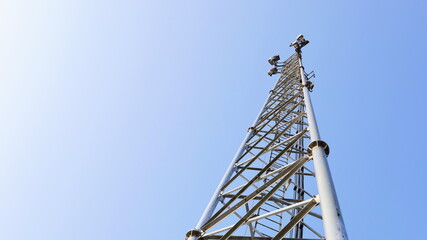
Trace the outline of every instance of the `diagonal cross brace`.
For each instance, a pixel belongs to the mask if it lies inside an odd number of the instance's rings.
[[[267,201],[271,198],[273,194],[295,174],[309,159],[308,157],[302,157],[298,162],[298,163],[291,166],[283,177],[281,175],[281,180],[265,195],[264,195],[262,199],[259,200],[257,204],[244,215],[231,229],[222,236],[220,240],[226,240],[243,224],[248,221],[248,220],[254,213],[256,211]],[[202,230],[204,230],[203,227]]]
[[[309,199],[293,204],[292,205],[281,208],[274,211],[269,212],[262,215],[253,217],[248,220],[245,224],[250,224],[255,221],[277,214],[282,212],[291,210],[297,208],[299,208],[307,204],[312,201],[312,199]],[[232,228],[234,226],[233,225],[217,230],[213,231],[209,233],[203,234],[203,237],[205,237],[217,234],[218,233],[225,231]],[[247,206],[246,211],[249,211],[249,209]],[[253,225],[249,225],[250,228]]]
[[[299,213],[293,217],[285,227],[281,230],[280,231],[272,240],[281,240],[285,235],[289,233],[289,231],[297,225],[303,218],[306,215],[316,206],[320,203],[319,202],[317,199],[318,198],[313,198],[305,207],[301,209]]]
[[[201,229],[206,230],[210,228],[217,223],[222,219],[230,214],[232,213],[229,213],[228,215],[224,216],[225,213],[221,215],[222,212],[235,200],[248,188],[250,187],[252,183],[256,182],[262,175],[265,172],[278,160],[290,147],[294,145],[298,138],[295,138],[288,146],[279,153],[276,157],[265,166],[263,170],[262,170],[237,193],[236,193],[234,197],[230,199],[227,203],[225,203],[223,207],[216,212],[201,228]],[[306,131],[309,131],[306,129],[297,135],[300,137],[305,134]],[[222,216],[220,219],[220,215]],[[256,194],[255,196],[252,197],[256,197]]]

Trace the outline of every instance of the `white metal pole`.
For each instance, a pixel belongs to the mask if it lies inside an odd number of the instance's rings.
[[[326,240],[347,240],[348,238],[342,216],[337,198],[336,193],[330,171],[327,160],[327,158],[324,147],[316,143],[312,149],[312,154],[319,195],[325,234]],[[307,81],[302,64],[301,50],[297,48],[301,78],[302,82],[304,98],[305,103],[310,133],[311,142],[320,141],[321,140],[317,124],[307,85]]]

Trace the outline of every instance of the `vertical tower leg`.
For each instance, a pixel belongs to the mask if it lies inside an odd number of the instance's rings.
[[[346,240],[348,239],[344,223],[337,198],[336,193],[327,160],[327,155],[326,151],[329,151],[327,144],[321,140],[309,92],[307,85],[307,81],[302,64],[301,48],[297,48],[299,60],[300,74],[302,83],[308,121],[310,132],[310,137],[312,142],[309,146],[309,155],[312,155],[316,175],[316,179],[320,198],[320,204],[323,217],[325,236],[327,240]]]

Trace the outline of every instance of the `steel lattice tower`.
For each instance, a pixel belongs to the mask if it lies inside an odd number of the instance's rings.
[[[188,231],[185,239],[255,240],[306,239],[348,240],[327,160],[330,148],[320,137],[310,97],[314,85],[310,80],[315,74],[306,74],[302,65],[301,49],[309,42],[301,35],[291,44],[297,52],[281,63],[279,55],[268,59],[274,67],[269,72],[269,76],[280,72],[280,77],[268,97],[258,116],[248,132],[195,229]]]

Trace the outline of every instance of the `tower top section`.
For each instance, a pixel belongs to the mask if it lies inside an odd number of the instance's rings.
[[[301,48],[308,44],[309,42],[310,41],[306,40],[302,34],[301,34],[297,36],[296,41],[292,42],[290,45],[291,48],[293,46],[298,53],[301,52]]]

